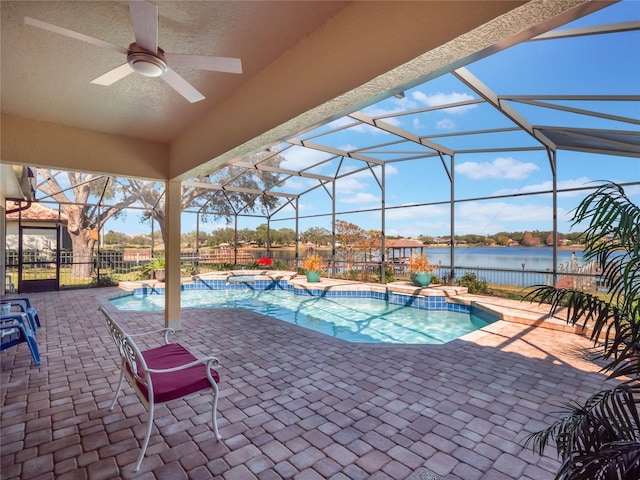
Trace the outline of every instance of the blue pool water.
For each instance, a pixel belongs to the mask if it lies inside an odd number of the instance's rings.
[[[496,319],[475,316],[474,309],[464,308],[468,311],[430,310],[393,304],[387,301],[374,298],[342,298],[338,296],[321,296],[301,295],[285,290],[259,290],[247,288],[243,289],[201,290],[183,290],[181,294],[181,308],[243,308],[260,313],[328,335],[351,342],[417,344],[443,344],[483,327]],[[160,292],[130,295],[110,300],[119,310],[164,311],[164,293]],[[404,295],[410,303],[412,297]]]

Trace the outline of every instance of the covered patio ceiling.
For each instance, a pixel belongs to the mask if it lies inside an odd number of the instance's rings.
[[[244,162],[247,156],[317,126],[355,112],[382,99],[552,29],[616,2],[573,0],[538,0],[534,1],[382,2],[159,2],[158,44],[167,52],[215,55],[242,59],[243,75],[181,70],[180,74],[203,93],[206,99],[192,105],[158,80],[132,75],[108,87],[90,84],[90,80],[124,61],[119,53],[24,23],[26,16],[126,48],[133,38],[127,2],[35,2],[2,1],[2,162],[161,180],[187,180],[210,174],[230,164]]]

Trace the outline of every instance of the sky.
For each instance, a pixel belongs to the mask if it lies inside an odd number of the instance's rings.
[[[468,70],[498,95],[640,95],[640,31],[520,44],[469,65]],[[552,189],[550,163],[545,151],[512,151],[457,154],[454,168],[454,196],[459,201],[455,208],[455,233],[489,235],[503,231],[552,230],[553,200],[551,194],[527,194]],[[389,162],[385,168],[385,234],[408,237],[427,236],[449,236],[451,229],[449,199],[452,187],[439,156],[399,162]],[[540,146],[534,139],[522,132],[446,137],[452,132],[512,127],[512,123],[487,104],[477,103],[458,107],[384,118],[386,122],[457,150],[514,146]],[[518,103],[510,104],[533,125],[567,126],[601,129],[637,130],[640,119],[640,101],[613,102],[555,101],[556,105],[578,108],[635,119],[635,125],[618,121]],[[580,188],[601,180],[620,182],[640,182],[640,162],[638,158],[607,156],[580,152],[558,151],[557,189]],[[379,167],[373,169],[378,181],[369,169],[336,181],[335,205],[338,212],[367,211],[355,214],[339,214],[337,218],[352,222],[365,229],[382,230],[380,172]],[[361,110],[366,114],[375,116],[475,99],[479,96],[450,73],[404,91],[404,98],[391,97]],[[361,125],[338,131],[333,129],[352,123],[352,119],[342,118],[299,136],[327,146],[353,151],[372,145],[383,145],[398,137]],[[331,230],[331,198],[322,187],[300,197],[300,232],[318,226]],[[626,0],[567,25],[560,29],[640,20],[640,0]],[[293,169],[310,166],[327,158],[327,154],[282,143],[282,167]],[[558,231],[570,233],[572,211],[586,194],[582,191],[569,191],[558,195]],[[424,153],[426,149],[408,144],[384,146],[365,154],[384,160]],[[139,223],[135,214],[129,213],[124,221],[113,221],[104,229],[128,233],[148,233],[150,227]],[[293,208],[285,207],[273,218],[272,229],[295,228]],[[312,179],[297,177],[287,182],[285,191],[304,192],[318,183]],[[338,160],[309,170],[322,175],[335,175],[338,165]],[[183,214],[182,232],[195,231],[195,215]],[[240,217],[238,228],[254,228],[266,220]],[[346,158],[340,167],[341,173],[362,167],[362,162]],[[624,189],[635,203],[640,205],[640,185]],[[227,225],[223,222],[201,223],[200,230],[207,232]],[[516,194],[512,199],[499,196]]]

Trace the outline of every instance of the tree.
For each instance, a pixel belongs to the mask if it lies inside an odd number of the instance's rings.
[[[101,207],[100,203],[105,199],[112,199],[118,192],[112,177],[87,173],[55,171],[47,169],[39,169],[38,174],[42,181],[38,185],[38,190],[57,202],[68,219],[67,229],[72,243],[73,261],[71,273],[72,277],[86,278],[91,276],[93,272],[93,253],[98,237],[98,233],[103,227],[107,220],[120,214],[122,210],[136,201],[138,197],[134,195],[119,198],[118,202],[111,206]],[[64,183],[70,186],[63,188],[57,177],[65,178]]]
[[[325,245],[329,243],[331,239],[331,233],[328,229],[321,227],[311,227],[301,234],[302,239],[305,243],[310,242],[314,244],[317,247],[321,245]]]
[[[510,239],[511,238],[507,235],[502,234],[498,234],[495,240],[498,245],[504,246],[509,245]]]
[[[529,231],[525,231],[522,237],[521,244],[521,245],[526,246],[539,246],[540,244],[540,239],[537,237],[533,236],[533,234]]]
[[[213,231],[207,243],[210,246],[217,246],[224,243],[233,244],[235,235],[233,228],[221,228]]]
[[[138,235],[131,236],[129,240],[131,244],[141,246],[150,246],[152,242],[151,241],[151,237],[152,236],[148,235],[136,234]]]
[[[202,221],[225,219],[228,223],[235,214],[261,212],[265,214],[279,204],[279,197],[262,194],[280,182],[280,175],[269,170],[278,166],[284,160],[278,153],[267,150],[252,156],[249,160],[256,168],[239,167],[231,165],[214,174],[198,179],[199,184],[209,184],[213,187],[224,186],[225,190],[196,186],[185,184],[182,189],[182,210],[198,211]],[[162,184],[149,185],[149,183],[133,179],[123,179],[122,184],[123,189],[133,196],[137,197],[146,209],[142,222],[152,219],[158,223],[164,243],[166,243],[164,208],[164,188]],[[268,168],[260,169],[261,165]]]
[[[197,249],[200,245],[204,245],[206,242],[208,237],[205,232],[198,232],[198,239],[196,242],[196,231],[190,231],[192,232],[183,233],[181,236],[181,240],[184,245],[190,248]]]
[[[341,220],[336,220],[335,224],[336,232],[336,239],[340,244],[339,251],[343,253],[344,259],[347,263],[346,267],[349,271],[352,265],[356,260],[355,254],[363,249],[364,242],[367,236],[365,230],[358,226],[349,222]]]
[[[551,304],[551,314],[555,314],[560,308],[567,307],[567,323],[592,327],[591,339],[601,351],[601,357],[606,363],[603,368],[611,378],[621,380],[617,386],[594,394],[583,404],[567,404],[568,411],[551,426],[530,436],[526,442],[541,454],[551,440],[555,441],[558,453],[563,462],[556,478],[565,480],[588,479],[625,479],[640,478],[640,416],[637,405],[640,392],[640,208],[631,202],[621,186],[609,184],[597,189],[580,203],[574,214],[574,226],[586,221],[590,224],[584,233],[585,261],[595,260],[602,271],[602,278],[610,294],[604,297],[576,290],[543,286],[535,288],[528,296],[529,300]]]
[[[278,230],[279,239],[278,240],[281,245],[290,245],[295,243],[296,235],[295,230],[286,227]]]
[[[114,232],[113,230],[109,230],[103,237],[105,245],[122,245],[126,244],[129,240],[129,238],[126,234],[118,232]]]
[[[549,246],[553,246],[554,244],[554,240],[553,233],[549,233],[546,238],[545,243],[545,245]],[[560,239],[558,235],[558,244]]]

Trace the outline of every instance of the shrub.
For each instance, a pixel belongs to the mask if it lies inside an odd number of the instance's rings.
[[[482,279],[478,279],[475,274],[470,272],[463,275],[460,279],[456,281],[456,285],[468,288],[469,293],[476,294],[490,294],[491,292],[486,281]]]
[[[118,286],[119,282],[117,278],[113,275],[107,274],[103,274],[99,276],[94,272],[92,276],[91,285],[93,287],[101,287]]]

